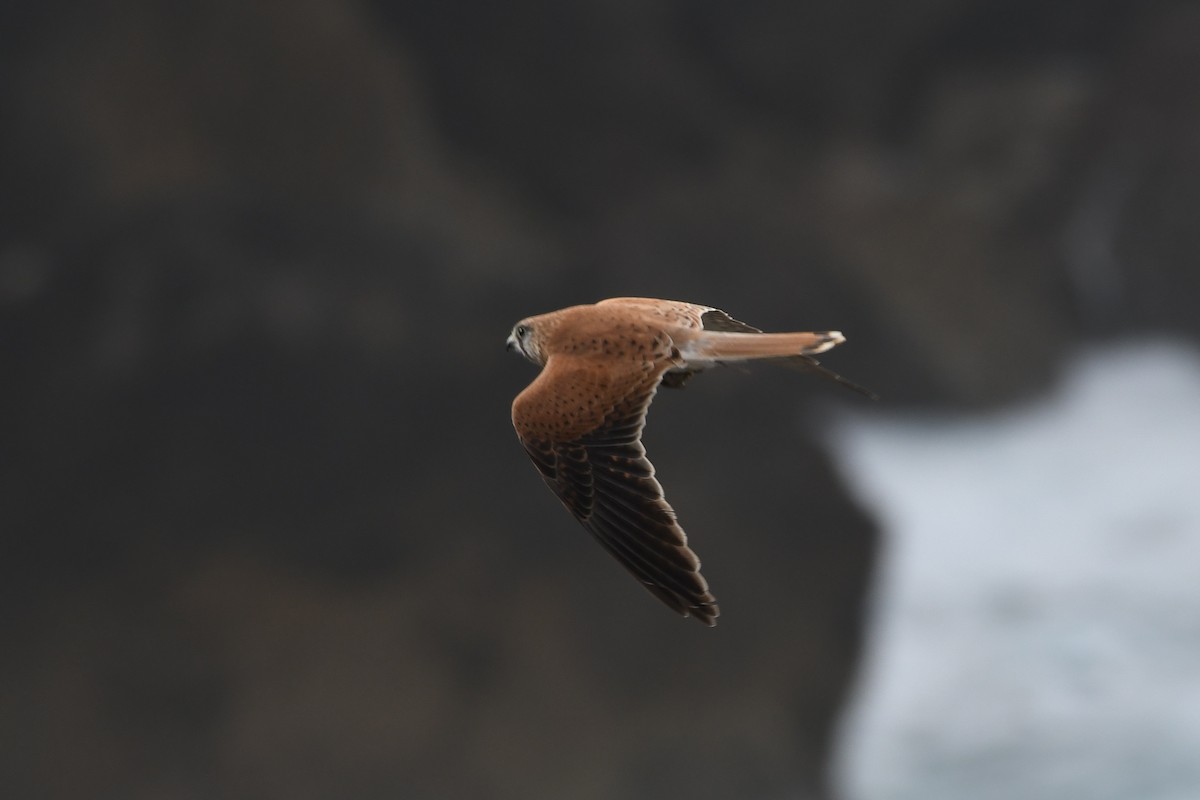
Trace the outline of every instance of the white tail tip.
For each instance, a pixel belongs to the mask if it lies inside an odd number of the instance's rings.
[[[812,350],[813,353],[822,353],[846,341],[844,335],[839,331],[827,331],[822,333],[823,340],[818,347]]]

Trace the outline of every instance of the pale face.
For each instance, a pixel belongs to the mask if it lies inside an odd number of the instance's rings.
[[[532,362],[539,365],[543,362],[539,358],[533,342],[533,330],[530,320],[526,319],[516,324],[513,328],[507,340],[507,350],[515,350]]]

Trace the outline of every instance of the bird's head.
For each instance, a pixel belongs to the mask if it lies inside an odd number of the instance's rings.
[[[532,362],[540,366],[544,365],[545,359],[542,349],[536,318],[526,318],[517,323],[513,328],[507,340],[507,350],[516,351]]]

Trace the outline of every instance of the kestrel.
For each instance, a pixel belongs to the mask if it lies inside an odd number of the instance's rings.
[[[549,487],[581,524],[654,595],[681,615],[713,626],[719,613],[717,602],[700,571],[700,563],[664,494],[640,439],[647,411],[659,385],[679,389],[695,373],[719,364],[755,359],[783,360],[810,368],[865,394],[871,394],[819,365],[814,356],[845,341],[840,331],[764,333],[713,307],[683,302],[645,298],[613,298],[591,305],[580,305],[520,320],[506,343],[543,370],[514,400],[511,419],[521,443]]]

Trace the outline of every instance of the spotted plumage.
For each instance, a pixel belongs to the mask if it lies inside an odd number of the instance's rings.
[[[614,298],[591,305],[575,306],[521,320],[513,329],[507,344],[543,369],[513,403],[512,418],[519,440],[544,480],[581,524],[653,594],[680,614],[713,626],[720,611],[672,507],[668,504],[640,439],[647,411],[659,385],[680,389],[693,374],[721,363],[754,359],[783,360],[816,370],[859,391],[865,391],[820,366],[813,356],[845,341],[838,331],[767,334],[709,306],[646,298]]]

